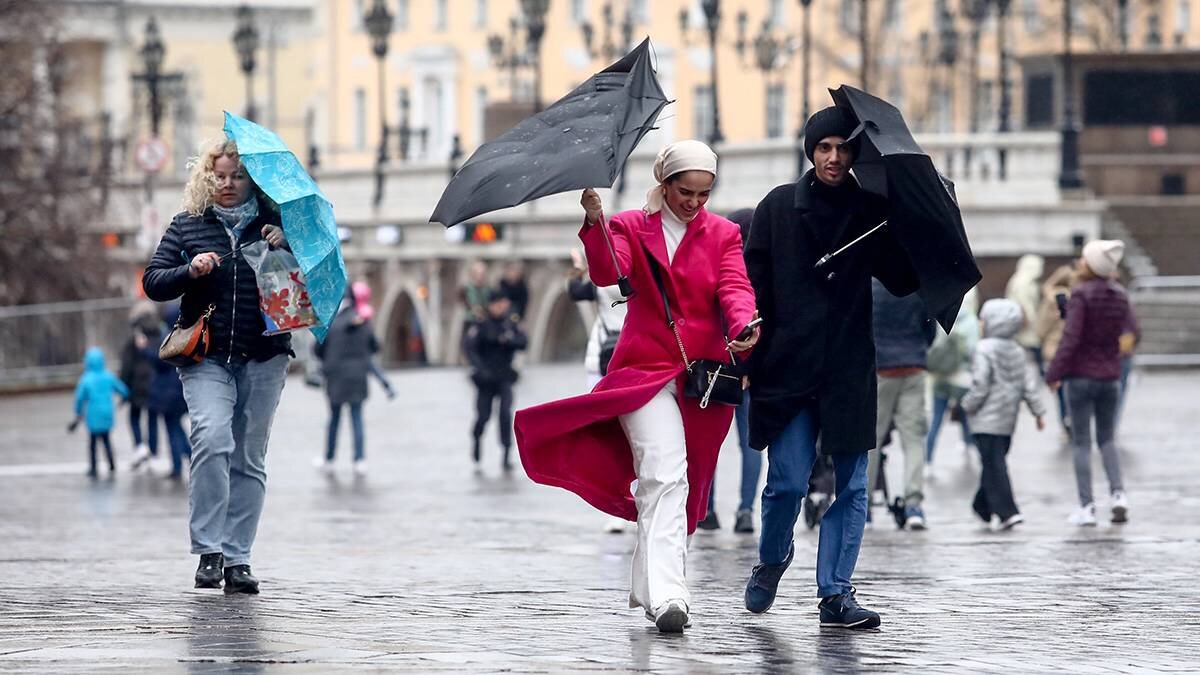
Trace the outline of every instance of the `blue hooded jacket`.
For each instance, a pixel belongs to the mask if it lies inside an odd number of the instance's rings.
[[[86,422],[90,433],[102,433],[111,430],[114,420],[114,407],[112,397],[115,392],[124,398],[128,398],[129,391],[125,384],[112,373],[106,370],[103,352],[99,347],[91,347],[86,351],[84,361],[85,371],[76,388],[75,403],[75,412],[78,417],[86,412]]]

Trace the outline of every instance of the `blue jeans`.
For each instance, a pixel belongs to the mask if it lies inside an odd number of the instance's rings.
[[[949,397],[934,394],[932,415],[926,441],[926,463],[931,465],[938,434],[946,413],[949,408]],[[969,427],[967,417],[964,413],[960,418],[964,444],[969,445],[973,444],[973,439]]]
[[[760,562],[776,565],[785,560],[792,544],[794,527],[808,488],[810,475],[816,459],[817,426],[813,409],[807,408],[799,413],[768,449],[767,483],[762,495],[762,530],[760,540]],[[816,568],[818,597],[827,597],[848,592],[861,545],[867,513],[867,477],[868,452],[832,455],[835,470],[836,498],[821,520]]]
[[[354,449],[354,461],[364,460],[365,452],[365,437],[361,402],[357,403],[349,403]],[[340,423],[342,404],[330,404],[330,419],[328,429],[326,460],[332,462],[334,460]]]
[[[750,402],[748,392],[744,392],[742,405],[735,408],[735,421],[741,453],[741,475],[740,498],[738,511],[748,511],[753,510],[754,500],[756,495],[763,462],[762,453],[751,448],[749,444],[749,434],[748,415]],[[714,511],[715,497],[715,476],[710,486],[708,506],[708,512]]]
[[[193,554],[224,553],[227,565],[248,564],[265,496],[265,458],[271,426],[285,380],[288,361],[287,355],[279,355],[267,361],[225,365],[211,359],[179,370],[192,424],[190,437],[193,450],[189,487],[191,550]]]

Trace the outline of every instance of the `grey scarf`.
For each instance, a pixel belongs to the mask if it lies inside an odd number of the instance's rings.
[[[246,226],[259,215],[258,201],[253,194],[249,199],[238,206],[230,207],[224,207],[218,204],[213,204],[213,210],[231,234],[235,242],[239,240]]]

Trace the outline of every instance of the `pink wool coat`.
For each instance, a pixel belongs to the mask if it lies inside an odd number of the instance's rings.
[[[628,305],[628,314],[607,374],[590,393],[521,410],[515,416],[516,438],[524,468],[533,481],[570,490],[603,512],[633,521],[638,516],[629,485],[635,480],[632,453],[618,418],[641,408],[672,379],[677,381],[687,448],[689,491],[687,510],[689,534],[704,516],[719,449],[730,427],[734,409],[715,403],[701,410],[698,399],[683,397],[684,365],[675,337],[666,320],[660,292],[651,275],[648,259],[655,259],[661,272],[679,331],[690,359],[726,360],[725,337],[733,338],[748,324],[755,310],[755,297],[745,270],[739,227],[702,209],[689,226],[670,264],[659,214],[645,216],[641,210],[620,213],[609,221],[621,269],[627,271],[636,292]],[[600,227],[584,225],[579,234],[585,248],[591,279],[598,286],[615,285],[617,276]]]

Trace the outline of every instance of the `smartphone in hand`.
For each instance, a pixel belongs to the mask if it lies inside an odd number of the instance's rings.
[[[753,334],[754,329],[761,325],[764,320],[760,317],[754,319],[746,325],[746,326],[738,335],[735,339],[735,341],[741,342],[749,339]]]

